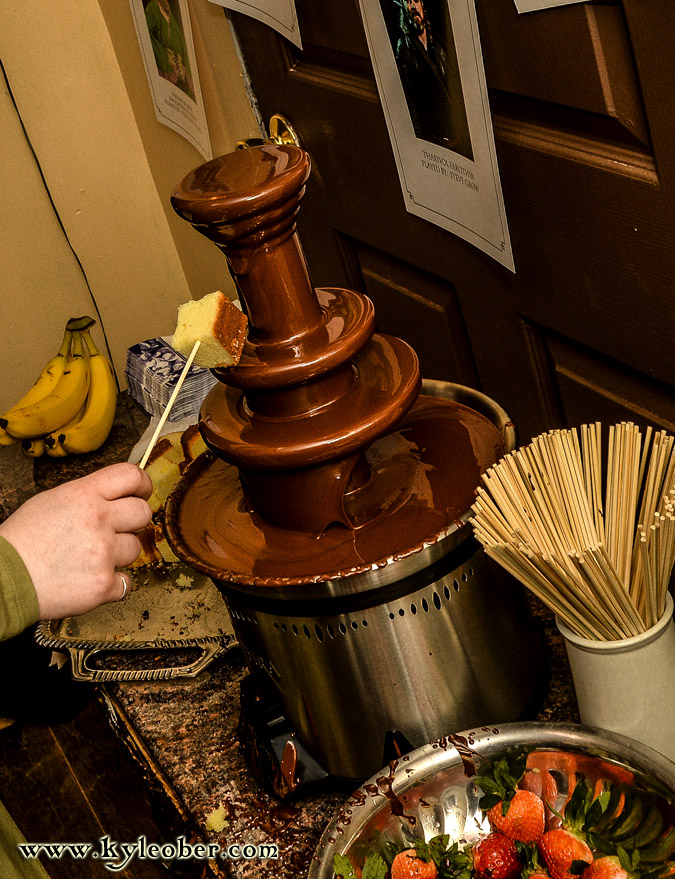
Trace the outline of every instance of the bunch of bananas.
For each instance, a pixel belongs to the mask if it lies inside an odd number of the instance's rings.
[[[91,452],[99,448],[109,435],[114,420],[117,398],[116,381],[109,361],[97,348],[89,332],[95,321],[92,317],[71,318],[67,323],[59,352],[44,367],[33,387],[9,410],[0,419],[0,447],[21,442],[24,453],[32,458],[45,454],[54,457]]]

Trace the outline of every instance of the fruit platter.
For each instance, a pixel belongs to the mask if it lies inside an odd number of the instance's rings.
[[[527,879],[656,879],[675,875],[675,765],[665,757],[622,736],[573,724],[516,723],[453,734],[405,755],[374,776],[351,795],[324,831],[309,872],[309,879]]]

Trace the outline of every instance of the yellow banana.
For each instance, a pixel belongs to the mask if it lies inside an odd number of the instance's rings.
[[[14,437],[7,433],[4,429],[0,428],[0,447],[10,446],[18,442],[18,438]]]
[[[84,414],[87,405],[86,401],[74,417],[68,422],[54,431],[45,438],[46,454],[51,457],[66,457],[68,453],[61,444],[58,437],[64,435],[64,432],[69,431],[79,422]],[[90,379],[90,390],[91,388],[91,377]]]
[[[58,442],[56,442],[52,445],[47,445],[47,440],[45,440],[45,450],[46,454],[50,457],[55,457],[59,458],[68,456],[68,454]]]
[[[90,386],[85,409],[79,421],[54,432],[57,441],[66,452],[79,454],[93,451],[99,448],[109,435],[115,415],[117,400],[117,387],[112,368],[107,358],[98,350],[89,333],[86,329],[81,333],[89,353]]]
[[[36,437],[31,439],[23,439],[21,442],[23,452],[26,456],[35,458],[40,457],[45,453],[45,437]]]
[[[44,436],[70,420],[82,406],[86,398],[89,384],[89,367],[83,348],[81,334],[77,331],[73,337],[72,353],[67,360],[63,374],[54,387],[45,397],[25,406],[13,409],[0,419],[0,427],[12,435],[22,439]]]
[[[42,399],[55,388],[64,372],[71,346],[72,331],[66,328],[61,346],[57,354],[46,363],[35,383],[21,399],[4,414],[3,418],[8,419],[11,413],[17,410],[30,405]],[[6,431],[0,427],[0,444],[7,445],[12,444],[5,440]]]
[[[68,458],[68,453],[63,447],[60,443],[54,442],[51,446],[47,444],[49,437],[45,441],[45,451],[49,456],[51,458]]]

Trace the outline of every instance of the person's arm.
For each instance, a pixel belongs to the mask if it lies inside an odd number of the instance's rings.
[[[0,536],[0,641],[13,637],[38,620],[39,612],[37,597],[31,578],[20,555],[8,541]]]
[[[119,463],[33,496],[0,525],[0,534],[17,552],[34,587],[35,605],[27,595],[25,575],[11,558],[9,565],[15,579],[8,587],[9,602],[24,609],[11,614],[13,620],[29,624],[37,619],[49,619],[83,613],[105,603],[117,600],[123,595],[123,582],[116,569],[130,565],[141,551],[137,533],[150,522],[151,512],[147,500],[152,492],[152,482],[146,473],[131,463]],[[0,584],[4,592],[4,579]]]

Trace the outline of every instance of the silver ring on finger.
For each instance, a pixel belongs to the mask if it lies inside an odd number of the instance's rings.
[[[130,583],[127,575],[121,572],[117,572],[122,581],[122,593],[116,601],[122,601],[126,596],[128,592]]]

